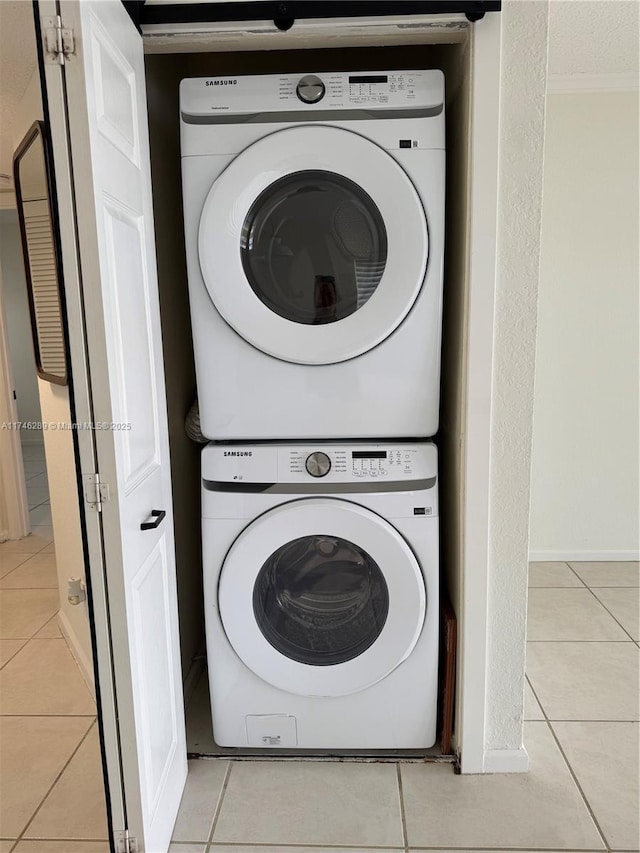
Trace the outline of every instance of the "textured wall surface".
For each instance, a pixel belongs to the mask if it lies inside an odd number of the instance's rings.
[[[522,729],[527,589],[530,467],[541,215],[548,28],[548,2],[523,0],[511,0],[503,4],[498,221],[498,267],[496,287],[491,447],[487,702],[485,743],[487,749],[518,750],[522,743]]]
[[[21,137],[15,127],[22,99],[36,66],[36,51],[32,4],[23,0],[0,0],[0,173],[12,176],[12,156],[15,149],[15,137]],[[13,181],[0,181],[0,186],[10,185]]]
[[[550,4],[549,51],[549,74],[611,74],[637,71],[639,67],[638,36],[640,5],[636,0],[553,0]]]
[[[639,472],[638,277],[638,94],[633,92],[552,95],[548,98],[539,318],[537,346],[531,513],[531,559],[636,559],[639,545]]]

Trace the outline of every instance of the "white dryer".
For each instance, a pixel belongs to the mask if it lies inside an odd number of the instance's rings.
[[[228,747],[323,749],[412,749],[432,746],[436,736],[439,594],[437,454],[434,444],[301,444],[207,445],[202,454],[202,497],[205,616],[214,737],[218,745]]]
[[[438,70],[357,74],[339,73],[186,79],[180,85],[182,174],[187,265],[201,424],[204,435],[217,441],[290,438],[430,437],[438,428],[444,226],[445,172],[444,75]]]

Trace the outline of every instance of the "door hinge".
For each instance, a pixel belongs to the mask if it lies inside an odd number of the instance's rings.
[[[63,26],[61,17],[59,15],[54,17],[47,17],[42,19],[42,30],[44,35],[45,59],[48,63],[53,64],[64,65],[67,59],[75,54],[75,41],[73,29],[65,28]]]
[[[86,502],[90,507],[97,512],[101,512],[103,503],[107,502],[110,498],[109,484],[101,482],[99,473],[91,473],[89,474],[83,474],[84,494]]]
[[[114,832],[115,848],[116,853],[141,853],[138,845],[137,838],[131,836],[128,830],[123,830]]]

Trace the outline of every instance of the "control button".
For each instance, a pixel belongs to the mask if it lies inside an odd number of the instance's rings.
[[[300,80],[297,86],[296,91],[298,98],[305,103],[311,104],[319,102],[324,96],[325,92],[325,88],[324,84],[320,78],[314,75],[307,75]]]
[[[331,461],[328,455],[322,452],[313,452],[307,457],[305,465],[307,472],[314,477],[322,477],[327,475],[331,468]]]

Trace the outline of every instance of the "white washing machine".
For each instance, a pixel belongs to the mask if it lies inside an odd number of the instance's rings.
[[[292,74],[182,80],[180,88],[182,169],[186,252],[201,424],[204,435],[217,440],[327,438],[430,437],[438,428],[444,229],[445,169],[444,75],[439,70],[372,73]]]
[[[298,444],[207,446],[202,455],[203,554],[206,633],[214,738],[219,746],[236,747],[319,749],[409,749],[433,746],[436,735],[439,593],[437,450],[432,443],[330,444]]]

